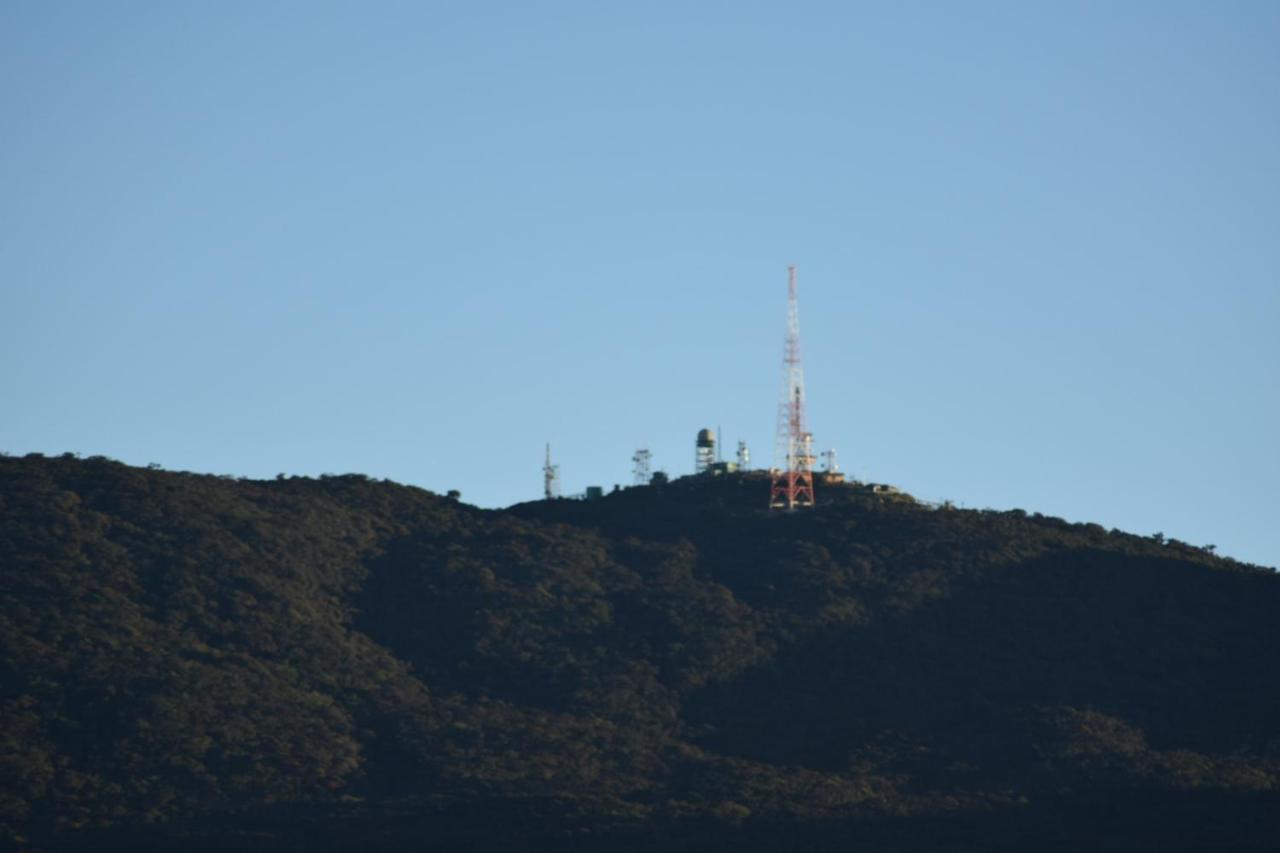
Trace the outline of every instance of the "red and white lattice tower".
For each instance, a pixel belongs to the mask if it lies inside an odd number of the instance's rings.
[[[770,508],[790,510],[814,506],[812,435],[806,425],[804,384],[801,357],[795,266],[788,267],[788,317],[784,353],[784,381],[778,416],[774,466],[771,472]]]

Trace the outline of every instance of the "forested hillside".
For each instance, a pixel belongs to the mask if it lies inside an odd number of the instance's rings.
[[[539,501],[490,512],[418,489],[352,476],[249,481],[129,467],[106,459],[0,457],[0,825],[9,845],[33,849],[758,850],[1275,850],[1280,825],[1280,575],[1182,544],[1022,513],[940,509],[838,486],[820,490],[817,509],[789,515],[763,512],[768,483],[752,474],[622,490],[597,501]]]

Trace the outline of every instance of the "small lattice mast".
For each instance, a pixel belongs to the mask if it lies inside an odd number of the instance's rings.
[[[544,498],[548,500],[559,497],[559,465],[552,464],[550,443],[546,444],[546,452],[543,470],[544,480]]]
[[[633,470],[634,484],[638,486],[649,485],[651,478],[651,451],[646,448],[641,448],[636,451],[632,458],[634,466]]]
[[[771,472],[770,508],[790,510],[814,506],[812,434],[807,429],[805,414],[805,396],[800,343],[796,268],[792,265],[788,270],[788,310],[787,329],[784,348],[784,380],[778,416],[774,466]]]

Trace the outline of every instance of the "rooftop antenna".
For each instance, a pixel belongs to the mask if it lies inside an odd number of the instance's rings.
[[[550,500],[559,497],[559,465],[553,465],[551,459],[551,453],[550,444],[547,442],[545,460],[543,469],[544,481],[544,498]]]
[[[651,478],[651,452],[646,448],[641,448],[636,451],[632,458],[634,465],[633,471],[635,485],[648,485]]]
[[[805,415],[805,400],[798,313],[796,267],[791,265],[788,269],[788,315],[784,351],[784,379],[777,425],[774,466],[771,470],[770,508],[790,510],[814,506],[812,434],[808,431]]]

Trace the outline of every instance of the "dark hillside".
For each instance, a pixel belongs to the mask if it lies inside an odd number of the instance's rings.
[[[1280,576],[1181,544],[1033,515],[924,507],[907,498],[829,487],[814,511],[776,516],[760,510],[768,488],[758,475],[686,480],[618,492],[597,501],[541,501],[488,512],[413,488],[351,476],[257,482],[133,468],[103,459],[0,458],[0,820],[10,844],[38,848],[331,849],[435,849],[693,850],[697,849],[1060,850],[1275,849],[1280,820]]]

